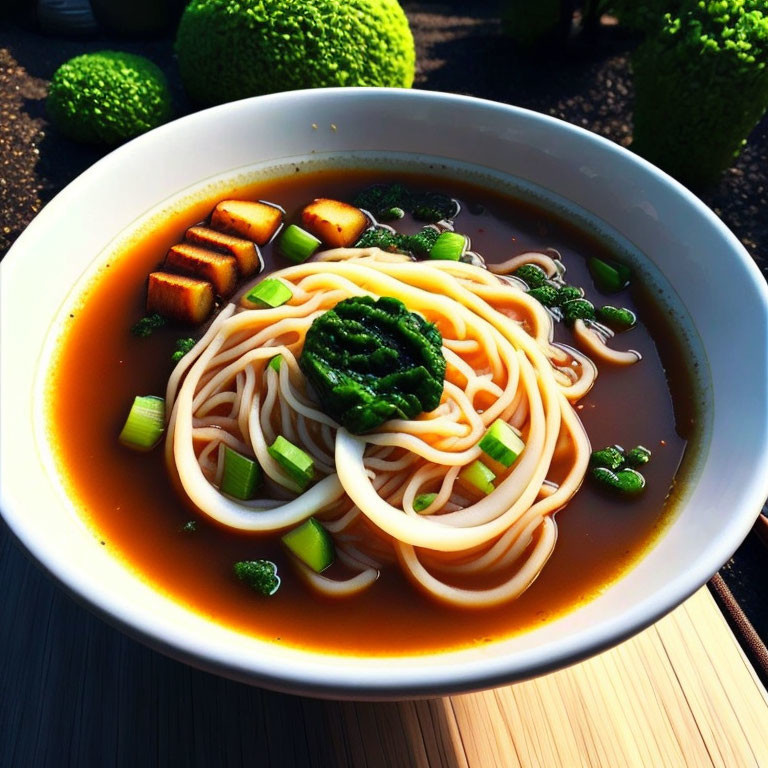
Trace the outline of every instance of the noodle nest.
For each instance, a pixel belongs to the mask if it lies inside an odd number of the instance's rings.
[[[590,388],[597,373],[591,360],[575,350],[553,343],[552,316],[513,282],[472,264],[449,261],[418,262],[376,249],[339,249],[270,275],[291,287],[292,299],[273,310],[250,308],[247,301],[225,307],[193,350],[180,361],[169,380],[166,402],[172,405],[165,454],[187,496],[202,512],[227,527],[254,532],[281,531],[314,515],[333,536],[342,574],[338,579],[318,574],[296,560],[304,580],[321,593],[340,597],[354,595],[372,586],[382,568],[397,562],[418,587],[444,603],[469,607],[491,606],[516,598],[531,584],[549,559],[557,540],[554,516],[578,490],[587,468],[591,447],[573,406]],[[363,435],[351,435],[321,410],[297,363],[311,322],[346,298],[363,296],[396,298],[440,329],[447,374],[439,407],[414,418],[391,420]],[[488,463],[478,444],[495,420],[502,419],[519,433],[526,446],[510,468],[490,462],[496,476],[495,489],[486,496],[459,478],[462,469],[479,458]],[[265,473],[264,499],[241,501],[219,493],[225,446],[255,457]],[[303,493],[266,450],[279,434],[312,456],[317,482]],[[434,501],[419,513],[413,507],[417,495],[434,492]],[[279,353],[282,359],[278,371],[267,364]]]

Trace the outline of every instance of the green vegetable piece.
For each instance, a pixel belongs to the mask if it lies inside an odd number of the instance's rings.
[[[162,397],[151,396],[139,396],[135,398],[126,421],[119,436],[120,443],[137,451],[146,451],[151,449],[161,440],[165,427],[165,402]]]
[[[557,289],[556,306],[561,306],[570,301],[571,301],[583,298],[584,293],[582,289],[578,287],[569,285],[565,285]]]
[[[433,492],[434,493],[426,493],[417,495],[414,500],[413,507],[416,512],[420,513],[427,509],[435,500],[438,494]]]
[[[507,467],[512,465],[523,451],[525,444],[509,424],[501,419],[497,419],[489,428],[479,443],[480,449],[493,459]]]
[[[365,189],[354,198],[354,205],[369,212],[379,221],[388,221],[402,218],[406,212],[410,212],[416,220],[433,223],[454,218],[460,209],[457,201],[442,193],[436,192],[413,192],[401,184],[378,184]]]
[[[263,596],[270,597],[277,592],[281,584],[281,580],[278,574],[277,566],[269,560],[259,559],[258,560],[242,561],[236,562],[233,567],[234,575],[249,587]]]
[[[630,310],[623,308],[618,308],[607,305],[596,310],[596,316],[599,321],[616,332],[620,332],[628,330],[635,326],[637,319],[635,313]]]
[[[435,260],[449,260],[458,261],[461,257],[466,249],[467,245],[467,239],[464,235],[453,232],[443,232],[437,238],[429,253],[429,258]]]
[[[401,235],[399,242],[399,250],[421,257],[427,257],[442,233],[434,227],[428,226],[423,228],[418,232],[412,235]]]
[[[558,289],[551,285],[543,285],[539,287],[528,290],[529,295],[534,298],[546,307],[553,307],[557,305],[558,299]]]
[[[246,300],[263,308],[276,308],[286,303],[292,298],[293,294],[291,290],[285,283],[278,279],[274,278],[267,278],[258,284],[245,296]]]
[[[131,328],[131,333],[136,336],[142,338],[148,337],[156,330],[166,325],[166,318],[159,314],[155,313],[139,319]]]
[[[181,338],[176,340],[175,345],[175,351],[172,353],[171,358],[173,362],[177,363],[194,347],[196,343],[195,339],[191,338]]]
[[[343,301],[314,320],[307,334],[299,362],[300,367],[312,386],[324,411],[353,434],[361,434],[393,418],[409,419],[438,407],[442,395],[446,364],[442,352],[442,338],[436,326],[415,313],[409,312],[402,302],[392,297],[354,297]]]
[[[485,494],[490,494],[494,489],[493,481],[495,480],[496,476],[486,465],[479,460],[476,460],[461,470],[458,477],[465,482],[473,486]]]
[[[377,247],[383,250],[391,252],[401,251],[401,240],[402,236],[388,229],[381,227],[372,227],[365,231],[354,245],[355,248],[368,248]]]
[[[281,365],[282,359],[282,355],[278,354],[271,359],[268,365],[268,367],[278,372],[279,372]]]
[[[192,0],[186,6],[178,27],[175,47],[181,79],[190,99],[197,104],[206,105],[228,102],[260,94],[309,88],[360,86],[410,88],[415,74],[415,48],[407,17],[397,0],[352,0],[342,3],[335,0]]]
[[[319,573],[328,568],[335,561],[335,549],[331,535],[318,521],[311,517],[301,525],[282,536],[282,541],[289,550],[304,563],[315,571]]]
[[[622,467],[625,462],[625,457],[622,449],[618,446],[610,446],[600,450],[593,451],[590,457],[590,466],[607,468],[614,471]]]
[[[455,200],[444,194],[436,192],[415,194],[412,213],[415,220],[433,223],[444,220],[451,220],[458,214],[459,210],[458,204]]]
[[[189,520],[182,525],[179,529],[180,532],[190,534],[188,533],[193,533],[197,531],[198,526],[197,521],[193,520]]]
[[[52,122],[66,136],[80,142],[102,145],[116,145],[166,122],[172,116],[171,97],[165,76],[154,63],[142,56],[121,52],[106,50],[77,56],[62,64],[52,76],[46,108]]]
[[[279,241],[279,248],[283,256],[294,263],[301,263],[305,261],[316,252],[322,243],[318,238],[297,225],[291,224],[283,232]]]
[[[548,283],[548,279],[546,274],[542,268],[534,264],[524,264],[513,273],[513,276],[523,281],[532,289],[538,288]]]
[[[371,213],[377,221],[388,221],[402,218],[406,210],[410,211],[412,207],[412,196],[408,189],[400,184],[380,184],[371,186],[357,194],[353,201],[354,205]]]
[[[625,497],[634,497],[641,493],[645,487],[645,479],[642,474],[631,468],[624,468],[615,472],[606,467],[594,467],[591,471],[591,475],[596,482],[602,486],[616,492]]]
[[[361,248],[377,247],[386,251],[393,252],[410,253],[417,256],[426,257],[439,237],[440,233],[435,227],[426,227],[412,235],[403,235],[382,227],[374,227],[365,231],[353,247]]]
[[[588,258],[587,265],[596,287],[603,293],[614,293],[623,289],[629,285],[630,274],[628,268],[615,263],[610,264],[604,260],[593,257]]]
[[[635,83],[634,138],[632,149],[689,186],[699,189],[716,183],[722,171],[733,165],[751,131],[764,115],[768,101],[768,11],[765,0],[714,0],[691,2],[654,0],[653,6],[645,9],[654,15],[654,30],[631,57]],[[631,0],[633,6],[643,8],[648,3]]]
[[[253,498],[254,493],[261,484],[263,479],[263,474],[260,466],[255,460],[245,456],[225,445],[223,474],[219,490],[224,494],[243,500],[247,500]]]
[[[268,447],[269,454],[298,486],[303,490],[307,487],[314,477],[314,461],[306,452],[281,436],[278,436],[272,445]]]
[[[566,324],[571,325],[578,319],[587,320],[595,320],[595,310],[592,303],[584,299],[577,299],[564,303],[562,307]]]
[[[635,468],[648,463],[651,457],[651,451],[643,446],[639,445],[626,453],[625,462],[629,467]]]

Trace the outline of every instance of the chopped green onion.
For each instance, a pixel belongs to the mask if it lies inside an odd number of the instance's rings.
[[[268,365],[268,367],[278,372],[279,372],[282,360],[282,355],[278,354],[271,359]]]
[[[614,471],[622,467],[625,461],[625,457],[622,449],[618,446],[610,446],[600,450],[593,451],[590,457],[590,466],[607,468]]]
[[[334,562],[335,556],[335,549],[332,538],[326,529],[313,518],[309,518],[306,522],[282,536],[281,540],[288,549],[308,566],[318,573],[322,572]]]
[[[420,513],[429,507],[435,500],[438,494],[433,492],[434,493],[429,493],[419,494],[414,500],[413,507],[416,512]]]
[[[197,531],[197,521],[193,520],[189,520],[182,525],[179,529],[180,532],[185,533],[193,533]]]
[[[225,445],[224,454],[224,465],[222,478],[219,490],[225,494],[243,500],[251,499],[255,491],[262,481],[263,477],[261,468],[256,460],[246,457]]]
[[[282,254],[289,260],[294,263],[300,263],[306,261],[321,245],[321,241],[313,235],[297,225],[291,224],[284,231],[279,242],[279,247]]]
[[[453,232],[443,232],[439,236],[429,251],[429,258],[435,260],[447,260],[458,261],[466,250],[467,244],[467,239],[464,235]]]
[[[507,467],[511,466],[516,460],[526,445],[509,424],[498,418],[489,428],[479,443],[480,449],[493,459]]]
[[[630,272],[628,268],[622,265],[614,263],[609,263],[601,259],[594,257],[589,257],[587,265],[598,290],[605,293],[614,293],[620,291],[629,284]]]
[[[635,313],[625,308],[618,308],[607,305],[596,310],[597,319],[602,323],[616,332],[620,332],[628,330],[636,324],[637,320]]]
[[[631,468],[627,468],[621,469],[615,472],[605,467],[594,467],[591,472],[592,478],[601,485],[624,496],[630,497],[638,495],[644,490],[645,484],[645,479],[642,474]]]
[[[490,494],[494,489],[493,482],[496,476],[488,467],[479,460],[475,461],[463,468],[459,474],[459,479],[473,486],[485,494]]]
[[[267,278],[254,287],[244,298],[248,301],[264,308],[276,308],[286,303],[292,298],[293,294],[291,290],[285,283],[278,279],[274,278]]]
[[[634,468],[641,466],[649,462],[651,457],[651,451],[643,446],[639,445],[626,453],[625,461],[628,466]]]
[[[268,447],[269,454],[299,486],[303,490],[308,486],[314,475],[314,461],[306,452],[281,436],[278,436],[272,445]]]
[[[123,445],[139,451],[147,451],[157,445],[165,429],[165,402],[163,398],[155,396],[136,396],[126,421],[119,436],[119,440]]]

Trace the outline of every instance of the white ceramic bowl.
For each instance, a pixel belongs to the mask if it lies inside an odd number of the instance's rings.
[[[482,688],[538,674],[592,654],[640,630],[683,600],[717,571],[745,537],[768,491],[768,290],[749,255],[712,212],[676,182],[622,148],[569,124],[521,109],[463,97],[417,91],[338,89],[281,94],[233,103],[191,115],[141,137],[99,161],[47,205],[13,247],[0,267],[2,336],[0,375],[2,418],[0,429],[2,513],[20,542],[63,586],[106,618],[156,648],[205,669],[284,691],[353,698],[394,698]],[[534,193],[578,208],[648,255],[647,271],[676,295],[667,298],[687,313],[692,348],[700,348],[701,396],[709,405],[704,432],[675,522],[636,567],[592,602],[536,630],[475,650],[381,660],[320,655],[277,647],[213,624],[161,595],[102,549],[64,496],[54,470],[43,421],[44,376],[61,313],[79,289],[76,284],[106,258],[110,242],[147,214],[214,180],[232,178],[253,164],[274,165],[292,159],[376,151],[435,157],[514,177]]]

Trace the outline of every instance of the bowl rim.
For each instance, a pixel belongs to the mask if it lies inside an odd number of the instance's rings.
[[[550,671],[597,653],[650,625],[705,583],[732,554],[749,531],[753,520],[745,512],[738,525],[731,524],[707,558],[700,558],[669,584],[663,595],[653,594],[617,616],[570,635],[554,654],[548,647],[546,658],[534,652],[526,654],[522,665],[503,656],[435,669],[394,669],[378,656],[367,672],[352,663],[348,670],[334,668],[335,676],[330,680],[322,660],[328,657],[308,651],[298,652],[309,660],[278,672],[266,665],[256,669],[248,658],[235,659],[223,648],[202,647],[192,638],[157,627],[155,618],[134,605],[116,605],[114,596],[84,578],[68,561],[66,554],[44,545],[24,522],[23,503],[10,484],[0,483],[0,510],[15,538],[47,572],[53,575],[71,595],[111,623],[154,648],[206,670],[278,690],[320,696],[379,699],[437,695],[484,688]],[[768,285],[748,252],[715,214],[695,195],[661,170],[609,140],[561,120],[523,108],[469,96],[418,90],[366,88],[333,88],[282,92],[226,104],[189,114],[126,143],[96,162],[52,199],[18,239],[0,264],[0,282],[5,291],[32,231],[43,229],[59,210],[67,207],[82,187],[109,173],[111,167],[156,141],[166,141],[181,127],[194,127],[196,123],[225,117],[256,102],[276,108],[288,103],[329,99],[372,99],[376,101],[425,101],[495,110],[510,118],[551,126],[631,162],[680,196],[716,229],[750,275],[754,295],[768,314]],[[762,434],[763,451],[756,461],[755,477],[739,499],[739,508],[755,508],[755,517],[768,494],[768,424]]]

